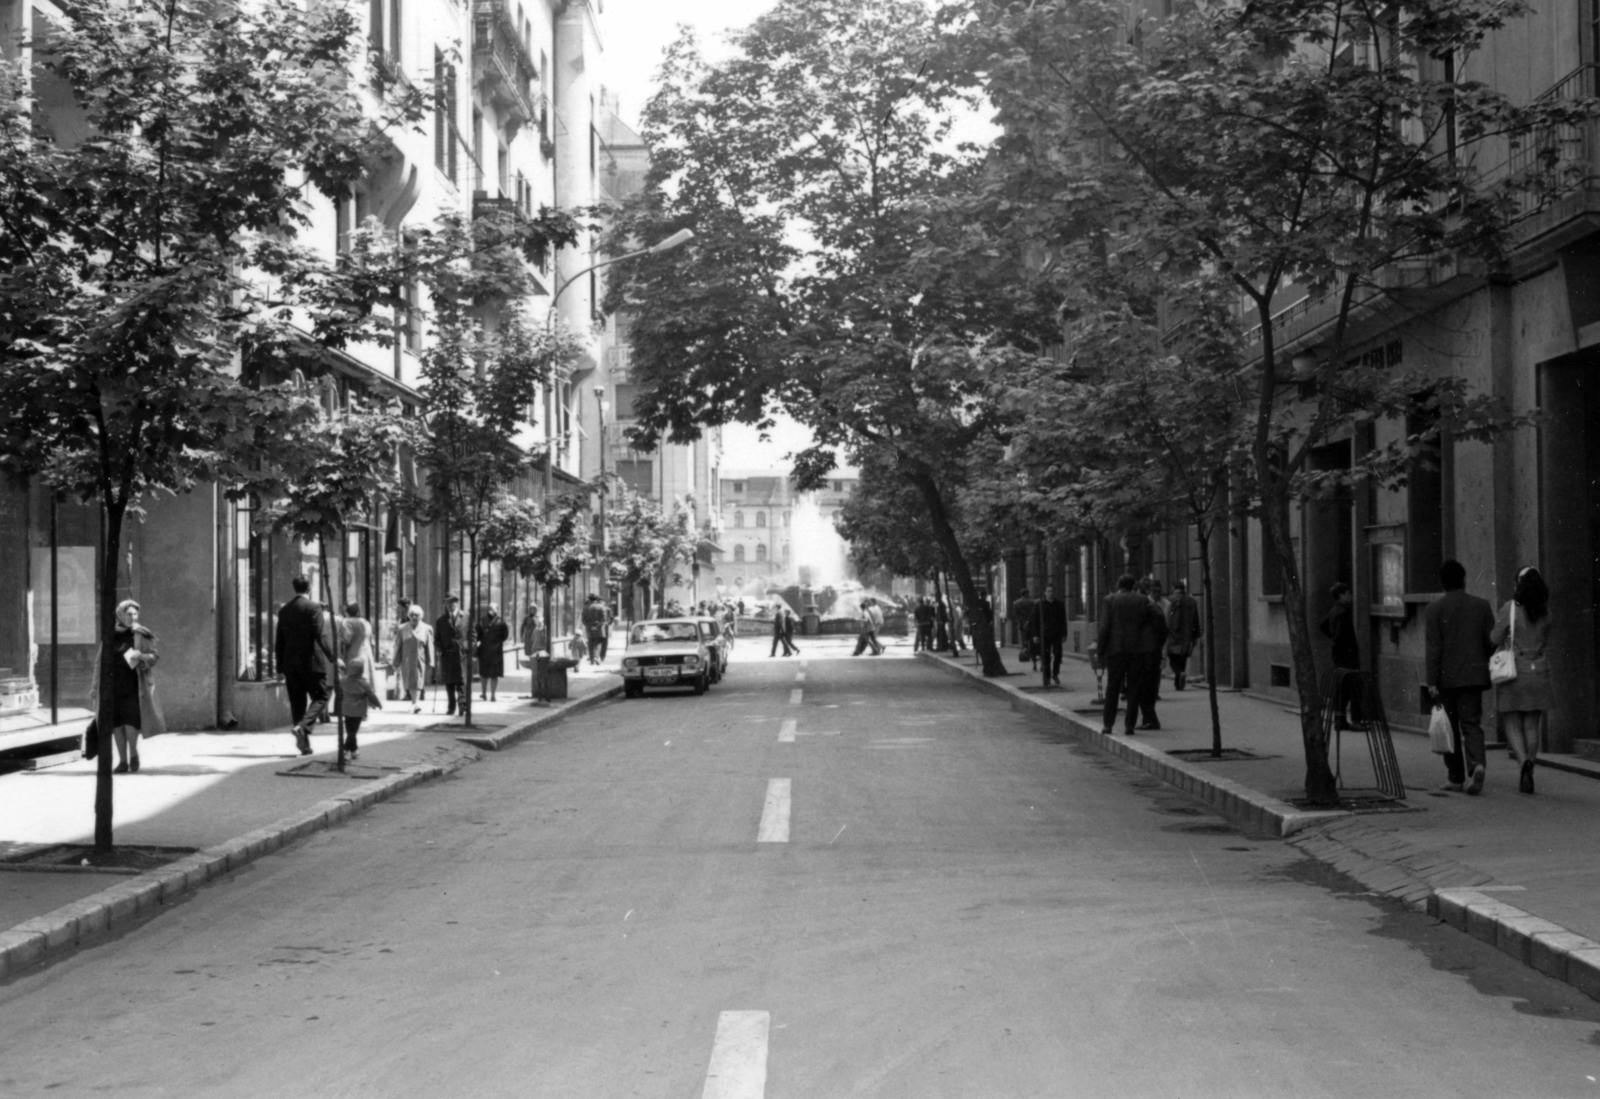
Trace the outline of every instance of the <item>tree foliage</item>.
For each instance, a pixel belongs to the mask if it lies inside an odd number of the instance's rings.
[[[336,299],[343,318],[363,316],[365,291],[299,246],[296,235],[310,224],[310,192],[343,193],[387,140],[344,89],[366,43],[358,21],[342,7],[275,0],[224,6],[182,0],[132,0],[128,3],[72,5],[70,23],[35,22],[35,69],[0,64],[0,393],[0,468],[100,503],[104,513],[99,621],[103,638],[115,628],[116,554],[126,517],[154,492],[184,492],[211,481],[241,492],[271,486],[288,452],[275,442],[302,429],[316,414],[315,405],[286,388],[250,385],[245,376],[255,350],[306,342],[289,317],[316,325]],[[96,847],[110,848],[112,812],[109,752],[103,746],[96,800]],[[422,115],[421,95],[398,95],[387,122],[403,124]],[[100,674],[102,703],[110,702],[111,647],[106,644]],[[336,344],[360,325],[342,318],[325,337]],[[35,91],[55,105],[36,112]]]
[[[687,579],[678,569],[693,564],[699,540],[689,508],[680,506],[667,513],[652,499],[633,492],[619,482],[607,525],[606,564],[612,579],[630,585],[648,583],[651,587],[651,601],[658,609],[663,607],[667,587],[686,584]]]
[[[608,306],[630,310],[633,369],[642,384],[639,435],[690,438],[704,425],[738,421],[761,424],[780,409],[811,428],[819,449],[797,463],[797,488],[811,488],[830,470],[835,453],[882,449],[905,484],[917,491],[946,565],[972,601],[977,590],[940,492],[941,470],[993,430],[985,382],[1021,346],[1038,346],[1051,328],[1014,249],[982,235],[936,200],[970,183],[980,161],[952,140],[952,126],[968,105],[962,77],[940,62],[946,44],[922,0],[783,0],[734,38],[731,58],[711,62],[687,36],[668,51],[661,90],[645,110],[643,131],[653,158],[646,188],[616,220],[613,241],[650,241],[689,225],[697,236],[691,249],[622,263],[608,293]],[[989,674],[1004,672],[991,638],[983,631],[974,639]]]
[[[1251,389],[1237,437],[1250,457],[1249,490],[1280,567],[1307,754],[1307,795],[1316,803],[1337,798],[1317,724],[1316,673],[1299,571],[1290,537],[1290,504],[1359,480],[1398,485],[1441,438],[1483,439],[1510,425],[1504,409],[1457,378],[1403,369],[1356,354],[1373,333],[1424,310],[1442,283],[1480,278],[1505,260],[1509,227],[1522,205],[1565,183],[1553,131],[1593,114],[1593,103],[1548,97],[1523,106],[1466,74],[1485,38],[1527,9],[1515,0],[1407,0],[1399,5],[1350,0],[1253,0],[1248,5],[1186,5],[1167,18],[1130,23],[1127,8],[1110,0],[964,0],[951,8],[1004,130],[982,207],[1015,211],[1014,230],[1075,261],[1061,265],[1063,280],[1100,267],[1150,269],[1161,298],[1198,299],[1205,284],[1221,285],[1238,300],[1232,326]],[[1410,418],[1422,428],[1357,456],[1348,472],[1318,471],[1310,459],[1315,448],[1364,424]]]

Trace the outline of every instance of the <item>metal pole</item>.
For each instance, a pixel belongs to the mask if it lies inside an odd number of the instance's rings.
[[[59,646],[58,521],[58,503],[56,495],[52,489],[50,496],[51,503],[50,520],[50,571],[51,613],[50,620],[51,642],[50,672],[51,676],[51,725],[58,723],[59,687]]]

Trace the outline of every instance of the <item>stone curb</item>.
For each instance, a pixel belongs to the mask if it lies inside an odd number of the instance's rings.
[[[226,876],[251,862],[309,834],[326,828],[417,784],[452,772],[476,757],[469,752],[441,762],[415,764],[398,773],[357,786],[274,823],[131,878],[0,933],[0,982],[19,975],[35,964],[79,947],[110,931],[121,930],[211,880]]]
[[[1594,999],[1600,999],[1600,943],[1469,888],[1437,890],[1427,901],[1428,913],[1513,957],[1525,965],[1572,986]]]
[[[1337,860],[1318,847],[1347,829],[1360,827],[1357,815],[1346,811],[1304,811],[1134,741],[1102,735],[1098,724],[995,680],[984,679],[977,669],[955,664],[928,653],[917,656],[987,692],[1010,700],[1014,708],[1045,714],[1079,738],[1162,778],[1250,829],[1286,838],[1307,829],[1318,828],[1296,844],[1310,856],[1338,866]],[[1458,873],[1471,869],[1434,855],[1412,857],[1410,866],[1384,863],[1396,873],[1394,882],[1376,882],[1371,874],[1357,874],[1359,878],[1494,947],[1525,964],[1600,1000],[1600,943],[1468,887],[1432,887],[1409,878],[1435,864]],[[1390,838],[1391,856],[1405,854],[1406,845]],[[1384,850],[1361,852],[1366,858],[1384,862]]]
[[[1064,730],[1095,747],[1135,765],[1186,792],[1252,832],[1283,837],[1314,826],[1354,815],[1344,810],[1306,811],[1162,752],[1139,741],[1103,734],[1098,724],[1040,698],[1030,696],[1004,682],[984,678],[978,669],[956,664],[930,653],[917,653],[917,658],[966,680],[978,689],[1009,700],[1013,708],[1045,715]]]
[[[456,736],[459,742],[487,751],[499,751],[534,735],[541,730],[556,724],[570,716],[583,712],[623,693],[623,686],[619,676],[616,684],[573,701],[558,710],[550,710],[532,716],[493,733]]]

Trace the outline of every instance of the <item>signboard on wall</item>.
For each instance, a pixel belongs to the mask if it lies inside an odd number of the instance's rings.
[[[57,644],[95,644],[97,639],[95,613],[96,601],[95,568],[96,548],[92,546],[59,546],[56,553],[58,605],[56,609],[56,635],[54,639]],[[49,548],[32,549],[31,574],[34,625],[37,643],[50,644],[49,634],[52,616],[51,593],[51,557]]]

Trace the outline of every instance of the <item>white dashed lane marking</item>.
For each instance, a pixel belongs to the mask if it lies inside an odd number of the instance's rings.
[[[792,743],[795,741],[797,721],[793,719],[783,721],[778,736],[778,743]]]
[[[742,1010],[720,1012],[710,1061],[701,1099],[764,1099],[767,1070],[767,1052],[770,1027],[770,1013],[766,1011]]]
[[[791,794],[791,780],[787,778],[774,778],[769,780],[757,839],[757,843],[788,843],[790,836]]]
[[[793,688],[790,693],[790,697],[789,701],[791,705],[797,705],[801,703],[803,692],[803,688]]]

